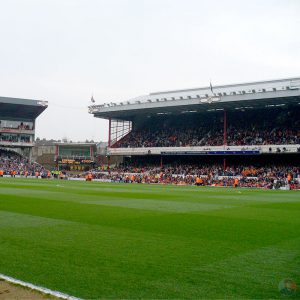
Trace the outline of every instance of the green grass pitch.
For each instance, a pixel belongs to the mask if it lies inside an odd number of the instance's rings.
[[[105,183],[49,180],[9,179],[1,178],[0,183],[0,273],[55,290],[84,298],[283,298],[278,289],[278,283],[285,278],[293,279],[298,285],[297,294],[288,298],[300,298],[299,288],[300,280],[300,191],[264,191],[260,190],[209,188],[190,186],[167,186],[132,184],[111,184]]]

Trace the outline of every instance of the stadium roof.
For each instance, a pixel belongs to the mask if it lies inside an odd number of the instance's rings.
[[[96,117],[108,119],[108,118],[126,120],[131,120],[140,115],[174,114],[194,112],[200,112],[220,110],[229,110],[248,109],[262,107],[268,107],[281,106],[293,104],[300,105],[300,77],[296,78],[290,78],[274,80],[255,82],[225,85],[220,85],[212,87],[207,87],[172,91],[158,92],[117,103],[107,103],[100,105],[95,105],[89,106],[89,112]]]
[[[0,118],[12,119],[21,120],[33,120],[37,118],[48,106],[48,102],[46,101],[34,100],[15,98],[4,97],[0,97]]]

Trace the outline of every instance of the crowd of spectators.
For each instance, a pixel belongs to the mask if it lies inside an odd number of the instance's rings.
[[[45,173],[47,173],[47,171],[44,167],[37,163],[33,162],[31,162],[26,158],[13,151],[4,150],[0,149],[0,173],[3,175],[7,175],[14,176],[18,175],[25,176],[35,176],[38,172],[39,176]]]
[[[115,147],[127,148],[142,147],[174,147],[197,146],[220,146],[224,144],[224,136],[223,119],[222,115],[214,115],[211,119],[206,116],[198,115],[199,120],[194,116],[189,119],[180,117],[175,118],[170,117],[149,119],[135,128],[126,136],[117,143]],[[300,120],[299,116],[300,110],[296,108],[292,110],[277,109],[269,110],[259,110],[248,112],[230,112],[228,115],[227,138],[227,145],[232,146],[255,145],[275,145],[300,144]]]
[[[163,184],[186,185],[225,186],[234,186],[238,179],[238,186],[243,187],[250,187],[271,189],[286,186],[292,189],[300,189],[300,166],[282,165],[269,165],[269,166],[237,164],[238,165],[229,165],[225,168],[220,164],[188,164],[174,163],[161,166],[151,164],[129,165],[119,165],[112,168],[99,168],[89,172],[77,176],[84,177],[89,175],[91,179],[98,179],[116,182],[135,183],[150,183]],[[31,162],[26,158],[13,151],[0,149],[0,175],[8,175],[14,177],[17,175],[24,176],[42,176],[49,177],[49,173],[44,167],[37,163]]]
[[[162,167],[154,166],[125,166],[121,165],[108,170],[95,170],[92,172],[93,178],[97,179],[110,180],[115,182],[138,183],[148,183],[186,185],[191,185],[195,184],[199,185],[220,186],[234,186],[236,178],[240,187],[248,187],[265,188],[270,189],[288,185],[293,189],[300,189],[300,167],[292,166],[249,166],[243,165],[233,166],[229,166],[225,168],[221,165],[216,164],[212,165],[204,165],[181,164],[177,165],[166,165]]]

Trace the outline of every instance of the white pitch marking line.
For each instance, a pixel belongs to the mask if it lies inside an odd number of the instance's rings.
[[[51,290],[47,288],[42,287],[29,283],[22,281],[6,275],[0,273],[0,279],[2,279],[10,283],[16,284],[21,286],[29,288],[36,291],[42,292],[42,293],[51,295],[62,299],[75,300],[81,300],[81,298],[79,298],[66,294],[56,291]]]

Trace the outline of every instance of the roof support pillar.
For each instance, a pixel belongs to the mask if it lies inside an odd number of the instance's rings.
[[[109,126],[108,141],[108,147],[112,146],[111,145],[111,118],[109,118]]]
[[[224,127],[224,138],[223,143],[225,147],[227,144],[227,112],[224,108],[224,121],[223,119]]]

